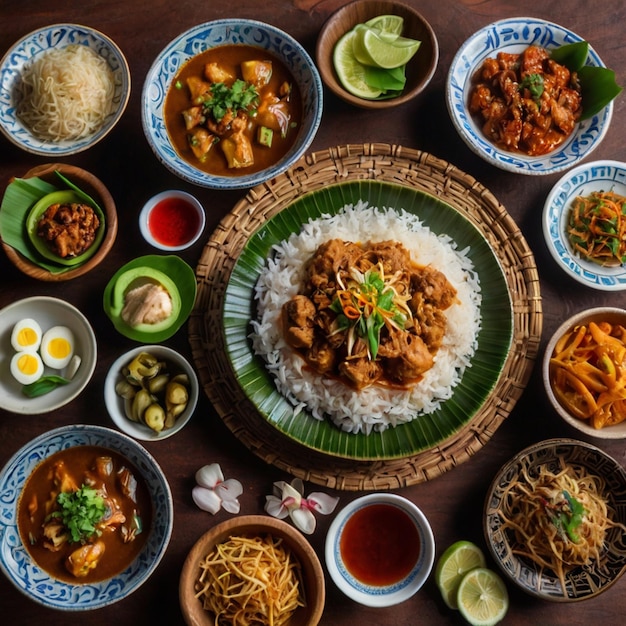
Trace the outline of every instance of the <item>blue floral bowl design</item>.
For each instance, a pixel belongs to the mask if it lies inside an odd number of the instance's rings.
[[[554,186],[547,197],[544,206],[542,223],[544,236],[548,248],[556,263],[572,278],[582,284],[598,290],[611,291],[618,291],[626,289],[626,268],[622,265],[611,267],[604,267],[580,257],[574,251],[567,237],[567,227],[569,210],[574,199],[578,196],[586,196],[595,191],[612,191],[626,198],[626,163],[608,160],[601,160],[580,165],[565,174]]]
[[[15,587],[34,601],[49,608],[66,611],[82,611],[101,608],[119,601],[131,594],[147,580],[159,563],[168,546],[173,526],[173,503],[170,489],[162,470],[148,451],[130,437],[108,428],[90,425],[70,425],[51,430],[37,437],[16,452],[0,472],[0,568]],[[92,584],[71,584],[53,579],[34,563],[21,540],[17,526],[17,506],[24,483],[37,464],[59,450],[80,445],[106,446],[122,454],[142,473],[152,496],[153,522],[148,540],[142,551],[126,570],[110,579]]]
[[[142,92],[142,122],[145,135],[158,160],[169,170],[184,180],[202,187],[218,189],[240,189],[252,187],[276,176],[291,167],[306,151],[312,142],[320,125],[323,107],[323,92],[321,79],[314,63],[304,48],[288,34],[273,26],[253,20],[239,19],[222,19],[199,25],[181,34],[167,45],[157,57],[147,74]],[[181,66],[194,56],[213,47],[227,44],[245,44],[268,50],[285,63],[297,82],[302,97],[304,110],[300,130],[294,145],[281,161],[266,169],[252,174],[239,176],[214,176],[194,167],[179,156],[169,138],[164,119],[164,105],[168,90]]]
[[[463,140],[473,152],[496,167],[511,172],[528,175],[546,175],[566,170],[588,156],[601,142],[609,127],[613,111],[613,101],[595,116],[578,124],[577,129],[566,142],[549,154],[533,157],[500,149],[486,138],[468,110],[467,103],[471,88],[472,76],[486,59],[495,56],[498,52],[519,53],[530,45],[553,49],[562,45],[583,41],[580,36],[556,24],[536,18],[520,17],[495,22],[483,28],[466,40],[454,57],[448,73],[446,89],[446,101],[449,114],[455,128]],[[590,46],[586,65],[605,67],[599,56]]]
[[[56,24],[38,29],[24,36],[11,47],[0,61],[0,130],[13,144],[30,153],[38,155],[59,157],[79,153],[93,146],[109,134],[124,112],[130,96],[131,80],[129,68],[124,55],[117,45],[106,35],[90,27],[73,24]],[[16,114],[16,107],[21,97],[21,74],[25,66],[38,56],[52,49],[63,48],[73,44],[87,45],[108,62],[114,74],[115,84],[112,110],[99,130],[91,135],[80,139],[55,142],[43,140],[33,135],[27,126],[20,121]]]
[[[433,567],[435,552],[435,543],[433,533],[429,523],[422,511],[411,501],[397,494],[385,493],[373,493],[357,498],[343,508],[334,519],[327,534],[325,546],[325,559],[328,572],[335,585],[348,597],[364,606],[377,607],[386,607],[400,603],[410,598],[421,588],[428,578]],[[362,582],[349,571],[343,560],[340,547],[343,533],[347,523],[353,515],[365,507],[378,504],[388,505],[399,508],[406,513],[414,524],[419,538],[420,549],[418,558],[408,574],[396,582],[379,586]]]

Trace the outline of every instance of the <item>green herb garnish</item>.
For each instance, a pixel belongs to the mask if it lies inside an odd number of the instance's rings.
[[[71,381],[58,375],[49,375],[47,376],[43,376],[34,382],[23,386],[22,389],[22,393],[29,398],[35,398],[47,394],[59,386],[67,384]]]
[[[230,87],[221,82],[212,84],[207,98],[201,103],[205,113],[211,115],[215,121],[220,122],[229,110],[235,115],[241,110],[249,111],[256,110],[259,100],[259,95],[255,86],[240,79],[236,79]]]
[[[544,91],[544,80],[542,74],[529,74],[521,81],[520,86],[521,89],[528,89],[534,101],[539,101]]]
[[[51,518],[59,518],[69,532],[72,543],[83,542],[99,532],[96,526],[102,519],[106,511],[106,507],[103,499],[96,490],[83,484],[76,492],[62,492],[57,495],[57,502],[62,509],[49,514]]]
[[[371,360],[375,360],[379,349],[381,329],[387,324],[401,330],[405,328],[412,315],[406,303],[407,298],[400,295],[395,288],[396,276],[386,277],[380,263],[377,271],[371,269],[363,273],[355,268],[351,268],[348,278],[344,281],[337,275],[338,290],[330,308],[338,314],[336,320],[337,332],[348,330],[347,339],[348,352],[350,355],[358,336],[366,342]]]
[[[567,536],[573,543],[578,543],[580,538],[576,531],[583,521],[583,516],[585,513],[584,505],[564,490],[562,494],[565,500],[561,506],[557,507],[546,504],[546,509],[550,518],[552,523],[556,526],[557,530],[562,537]]]

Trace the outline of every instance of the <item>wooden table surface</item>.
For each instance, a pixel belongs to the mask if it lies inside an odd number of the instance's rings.
[[[554,436],[580,436],[563,424],[549,406],[543,390],[539,366],[546,340],[562,319],[578,310],[597,305],[626,306],[626,295],[584,288],[568,278],[553,262],[542,239],[541,216],[544,199],[559,176],[520,176],[491,167],[469,151],[454,130],[445,107],[445,78],[453,56],[466,38],[492,21],[525,13],[559,23],[587,39],[617,75],[618,82],[626,85],[626,40],[623,35],[626,5],[620,0],[591,3],[580,0],[535,2],[528,8],[510,0],[410,0],[432,24],[440,44],[440,63],[430,87],[419,99],[389,113],[353,109],[326,92],[322,124],[310,150],[350,143],[378,142],[401,145],[429,152],[469,173],[496,195],[518,224],[533,251],[540,275],[544,317],[542,346],[528,386],[512,413],[483,448],[458,468],[427,482],[397,491],[419,505],[431,521],[439,552],[454,541],[465,537],[485,547],[482,531],[482,508],[486,490],[498,468],[516,452],[537,441]],[[63,283],[39,282],[22,274],[0,253],[0,308],[31,295],[50,295],[67,300],[86,313],[97,334],[99,355],[96,371],[86,390],[68,406],[41,416],[19,416],[0,410],[0,467],[19,448],[39,433],[64,424],[91,423],[112,426],[103,403],[103,379],[114,358],[135,344],[115,332],[101,307],[102,291],[114,271],[132,258],[152,251],[140,237],[137,215],[146,198],[166,188],[183,188],[196,194],[206,207],[207,225],[203,240],[181,255],[194,268],[204,244],[219,221],[244,196],[245,191],[220,192],[191,187],[168,172],[154,157],[141,129],[140,102],[143,80],[154,58],[171,39],[196,24],[223,17],[246,17],[273,23],[299,40],[313,56],[318,32],[329,14],[346,0],[243,0],[228,3],[192,0],[87,0],[55,3],[41,0],[3,1],[0,7],[0,55],[30,30],[60,22],[74,22],[97,28],[108,35],[125,51],[132,74],[132,94],[125,114],[115,130],[96,147],[62,161],[89,169],[109,187],[117,205],[120,226],[117,242],[105,261],[87,276]],[[205,463],[219,462],[227,476],[242,481],[241,514],[261,513],[273,482],[291,477],[249,452],[227,429],[203,393],[194,416],[184,430],[168,440],[146,445],[167,474],[173,494],[175,510],[174,530],[167,553],[149,581],[125,601],[88,614],[68,615],[38,606],[15,589],[4,576],[0,577],[0,611],[14,624],[66,624],[87,621],[93,626],[135,626],[152,623],[175,625],[184,623],[178,604],[178,579],[185,556],[198,537],[209,527],[231,516],[223,511],[214,516],[197,509],[191,499],[194,472]],[[326,607],[322,623],[333,625],[463,624],[460,615],[445,608],[432,578],[410,601],[387,609],[365,608],[343,597],[328,577]],[[538,601],[509,586],[511,606],[504,624],[618,624],[626,613],[626,582],[624,578],[602,596],[582,603],[561,604]],[[590,158],[626,160],[626,97],[617,99],[610,131]],[[0,137],[0,187],[4,190],[10,178],[49,160],[27,154]],[[322,557],[325,532],[332,518],[320,517],[311,543]],[[620,462],[625,463],[624,442],[592,440]],[[167,343],[192,358],[185,326]],[[339,491],[340,507],[361,494]]]

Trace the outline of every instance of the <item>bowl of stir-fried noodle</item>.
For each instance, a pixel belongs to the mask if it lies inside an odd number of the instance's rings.
[[[592,98],[580,86],[576,71],[571,71],[562,63],[553,66],[555,51],[569,44],[585,44],[583,38],[564,27],[538,18],[516,17],[498,21],[483,27],[464,42],[454,57],[447,76],[446,97],[448,112],[455,128],[469,149],[492,165],[510,172],[527,175],[546,175],[566,170],[588,156],[600,144],[608,129],[613,114],[613,103],[609,102],[587,119],[585,108]],[[606,69],[598,53],[588,44],[583,57],[576,60],[589,67]]]
[[[198,539],[185,560],[179,583],[179,600],[186,623],[198,626],[212,626],[216,624],[236,624],[242,626],[271,623],[275,626],[314,626],[320,622],[325,602],[325,582],[321,564],[314,550],[304,535],[289,523],[266,515],[245,515],[233,518],[214,526]]]
[[[576,313],[559,326],[546,345],[543,362],[543,380],[547,396],[553,408],[567,424],[588,436],[603,439],[626,439],[626,310],[616,307],[597,307]]]
[[[552,439],[539,442],[523,450],[502,466],[492,482],[485,501],[484,533],[490,553],[509,581],[528,594],[541,599],[558,602],[582,601],[599,595],[616,583],[626,569],[626,554],[623,547],[623,537],[626,530],[626,471],[617,461],[600,449],[588,443],[571,439]]]
[[[570,170],[559,179],[549,193],[545,201],[543,215],[543,231],[547,247],[557,265],[572,279],[588,287],[605,291],[620,291],[626,289],[626,215],[624,211],[626,204],[626,163],[612,160],[600,160],[582,164]]]

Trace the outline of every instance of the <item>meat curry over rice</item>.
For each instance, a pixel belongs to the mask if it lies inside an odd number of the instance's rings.
[[[478,118],[485,136],[504,149],[533,156],[544,155],[561,145],[572,133],[582,114],[582,96],[577,74],[554,60],[546,49],[536,46],[530,46],[520,54],[500,52],[497,57],[486,59],[475,76],[469,104],[469,111]]]
[[[321,375],[337,378],[357,390],[375,384],[397,387],[408,387],[418,382],[434,363],[434,356],[442,344],[446,330],[445,310],[455,303],[457,291],[442,272],[430,266],[421,266],[412,261],[409,251],[400,243],[393,241],[358,243],[332,239],[319,246],[307,265],[305,282],[301,291],[282,306],[282,322],[285,341],[300,354],[309,367]]]

